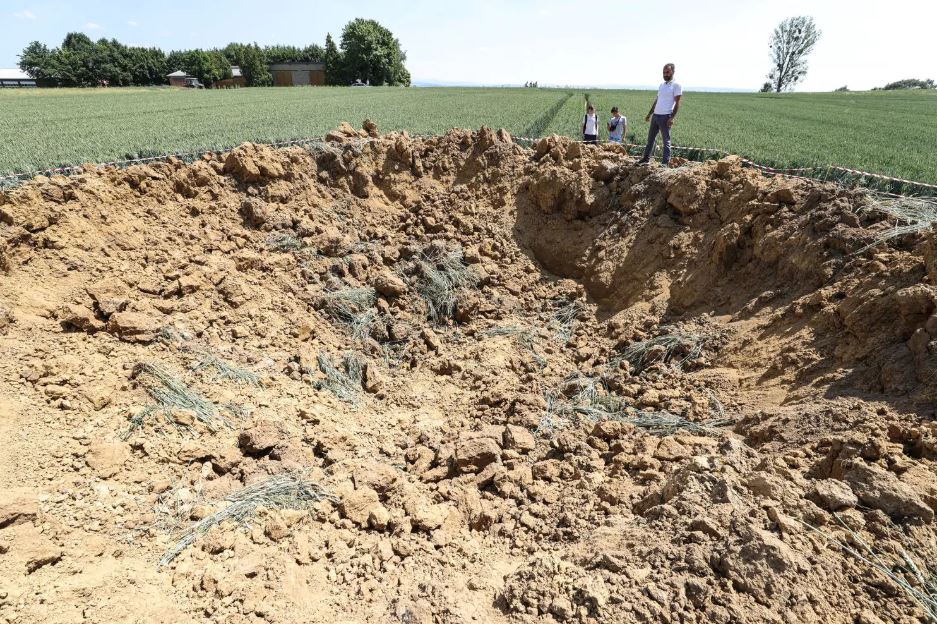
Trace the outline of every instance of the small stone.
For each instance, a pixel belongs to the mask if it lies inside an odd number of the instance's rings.
[[[379,504],[371,508],[368,517],[368,526],[379,531],[384,531],[387,527],[390,521],[390,513],[383,505]]]
[[[58,310],[56,316],[63,327],[72,328],[91,333],[103,330],[105,326],[103,322],[97,319],[91,309],[85,306],[74,304],[66,304]]]
[[[504,431],[503,438],[503,443],[505,448],[515,450],[522,453],[533,451],[536,447],[536,441],[533,435],[525,428],[513,425],[507,425]]]
[[[832,512],[838,511],[842,509],[855,507],[858,503],[858,498],[846,483],[832,479],[825,479],[814,482],[808,497],[821,507]]]
[[[390,297],[396,297],[405,294],[408,290],[407,284],[402,279],[392,272],[388,270],[382,270],[374,280],[373,284],[376,291],[381,294]]]
[[[130,457],[129,447],[126,443],[97,441],[91,445],[85,459],[89,467],[101,478],[106,479],[115,476]]]
[[[34,548],[26,560],[26,570],[27,574],[31,574],[44,566],[54,564],[61,560],[63,553],[62,549],[50,543],[46,543]]]
[[[130,342],[151,342],[155,337],[161,326],[158,319],[140,312],[118,312],[111,315],[106,326],[108,332],[117,336],[122,340]]]
[[[484,437],[475,438],[461,439],[456,447],[455,460],[457,468],[463,473],[477,473],[489,464],[499,460],[501,450],[495,439]]]
[[[342,516],[350,520],[355,524],[362,527],[368,527],[371,511],[381,507],[377,492],[370,488],[359,488],[344,495],[339,505],[339,510]]]
[[[39,513],[38,497],[35,491],[29,488],[14,488],[12,489],[0,490],[0,528],[17,524],[34,521]]]

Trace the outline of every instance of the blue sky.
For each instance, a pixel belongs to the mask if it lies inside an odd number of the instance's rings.
[[[231,41],[296,44],[323,43],[327,31],[337,38],[344,23],[356,17],[375,18],[394,32],[409,56],[407,64],[415,81],[473,84],[516,84],[535,79],[542,84],[604,86],[657,84],[663,62],[677,63],[677,77],[685,86],[754,89],[761,85],[769,68],[768,39],[772,28],[783,18],[800,14],[813,15],[824,34],[810,60],[810,72],[798,91],[827,91],[846,84],[852,89],[865,89],[903,78],[937,78],[932,28],[937,21],[937,2],[910,0],[836,2],[828,0],[728,0],[720,2],[673,0],[662,2],[481,1],[450,3],[437,0],[320,2],[235,0],[217,1],[197,0],[130,3],[100,0],[0,0],[0,67],[15,67],[20,50],[33,39],[58,46],[67,31],[82,31],[94,38],[112,37],[129,44],[158,46],[165,50],[221,46]]]

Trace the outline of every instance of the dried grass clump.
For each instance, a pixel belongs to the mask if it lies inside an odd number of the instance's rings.
[[[538,365],[542,368],[547,364],[546,359],[538,353],[536,346],[536,336],[532,329],[521,325],[513,325],[509,326],[492,328],[483,333],[487,336],[514,336],[519,345],[529,351]]]
[[[303,480],[301,473],[282,473],[233,493],[223,500],[229,504],[219,511],[199,521],[184,532],[179,539],[163,556],[159,562],[160,567],[166,565],[211,528],[227,520],[242,524],[246,523],[259,507],[274,509],[306,509],[313,503],[324,500],[338,503],[338,499],[316,484]]]
[[[219,358],[213,354],[206,352],[202,352],[198,362],[190,369],[194,372],[201,370],[213,370],[218,377],[236,382],[255,386],[259,386],[259,379],[256,374],[248,370],[236,367]]]
[[[143,363],[138,366],[136,375],[142,382],[147,392],[157,405],[148,406],[133,418],[126,434],[128,436],[134,430],[141,427],[147,417],[159,412],[163,414],[169,423],[179,428],[184,428],[174,421],[171,415],[174,410],[188,410],[213,433],[231,425],[217,405],[195,391],[161,365],[153,363]]]
[[[655,363],[671,364],[675,368],[681,371],[684,364],[701,356],[706,338],[697,334],[677,332],[668,332],[649,339],[633,343],[624,349],[619,357],[613,360],[614,365],[623,360],[628,361],[633,372],[639,373],[649,365]],[[661,328],[666,331],[672,328]]]
[[[567,377],[558,389],[547,393],[545,397],[547,406],[536,431],[541,434],[548,434],[571,425],[612,420],[628,423],[657,435],[668,435],[680,430],[702,435],[721,435],[720,428],[733,424],[734,419],[723,416],[699,422],[664,411],[658,412],[643,411],[633,408],[617,395],[611,392],[600,378],[587,376],[577,372]]]
[[[912,555],[902,546],[892,561],[887,561],[882,554],[878,553],[857,533],[848,526],[837,514],[832,514],[849,535],[850,544],[808,523],[800,521],[807,528],[835,544],[841,549],[893,583],[924,611],[928,621],[937,622],[937,570],[928,565],[926,560],[919,553],[917,559],[922,563],[917,563]]]
[[[291,234],[282,232],[271,234],[266,241],[267,248],[274,251],[285,252],[302,250],[305,246],[303,241]]]
[[[355,340],[366,340],[370,335],[371,329],[378,316],[377,311],[373,309],[377,298],[376,289],[369,287],[347,288],[324,293],[321,298],[321,309],[333,320],[350,331]]]
[[[428,319],[435,323],[441,323],[453,317],[461,290],[476,285],[476,280],[465,263],[463,251],[460,247],[451,251],[423,251],[417,261],[419,272],[417,291],[426,304]]]
[[[861,207],[859,211],[869,210],[881,213],[894,221],[894,227],[877,234],[870,243],[855,253],[860,253],[893,239],[930,229],[937,221],[937,200],[925,198],[905,197],[890,197],[871,195],[866,195],[869,201],[868,205]]]
[[[340,367],[336,365],[330,355],[323,353],[317,354],[317,359],[319,370],[326,377],[315,382],[316,389],[324,389],[329,391],[341,400],[356,405],[360,404],[362,391],[363,364],[354,352],[345,352]]]
[[[574,325],[580,313],[583,309],[583,305],[577,300],[563,301],[557,302],[557,306],[550,318],[547,326],[555,330],[554,337],[558,340],[565,343],[571,338]]]

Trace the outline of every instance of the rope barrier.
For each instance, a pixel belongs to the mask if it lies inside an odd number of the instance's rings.
[[[775,168],[741,157],[741,162],[745,166],[757,169],[769,175],[776,175],[806,180],[814,180],[818,178],[801,175],[797,173],[837,171],[867,179],[883,181],[900,185],[907,185],[937,191],[937,185],[834,165],[793,168]],[[217,154],[235,149],[235,145],[221,148],[186,152],[178,152],[131,159],[110,161],[94,164],[96,171],[110,166],[121,168],[138,164],[160,161],[173,157],[184,160],[197,158],[206,153]],[[23,181],[39,175],[67,174],[85,170],[85,165],[68,166],[0,176],[0,187],[6,181]],[[323,137],[310,137],[276,142],[256,142],[274,148],[326,142]],[[730,152],[721,149],[685,146],[672,146],[672,150],[717,154],[729,156]],[[514,141],[534,143],[543,138],[523,137],[512,137]],[[642,144],[621,143],[626,149],[635,148],[644,148]],[[416,138],[428,138],[441,135],[410,135]],[[366,143],[376,139],[370,138],[361,138],[356,141]],[[586,141],[570,139],[574,143],[586,144]]]

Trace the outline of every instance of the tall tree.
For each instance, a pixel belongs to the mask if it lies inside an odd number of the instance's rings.
[[[343,77],[349,82],[358,79],[369,82],[373,85],[410,85],[410,75],[404,65],[406,54],[401,50],[399,42],[389,30],[374,20],[359,19],[350,22],[344,27],[341,39]]]
[[[329,32],[327,33],[323,57],[323,61],[325,65],[325,80],[327,85],[340,85],[347,84],[344,69],[342,65],[342,56]]]
[[[814,48],[822,32],[817,29],[812,17],[806,16],[796,16],[782,21],[773,31],[770,42],[772,69],[768,76],[774,90],[778,93],[791,89],[805,77],[808,68],[806,58]]]

